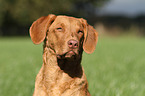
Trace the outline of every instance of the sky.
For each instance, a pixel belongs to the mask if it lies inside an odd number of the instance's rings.
[[[99,12],[97,12],[101,15],[108,14],[119,15],[117,14],[121,15],[132,16],[132,17],[136,16],[140,14],[145,14],[145,0],[110,0],[110,2],[106,3],[102,8],[101,7]]]

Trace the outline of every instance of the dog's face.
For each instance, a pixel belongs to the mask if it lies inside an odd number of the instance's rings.
[[[35,44],[39,44],[40,43],[46,38],[46,40],[44,41],[48,42],[46,46],[52,49],[56,53],[57,57],[61,59],[62,57],[65,58],[71,58],[80,54],[81,53],[83,49],[86,53],[92,53],[94,50],[97,43],[97,39],[98,35],[96,31],[95,31],[93,27],[87,24],[86,20],[82,19],[74,18],[75,17],[62,16],[48,15],[48,16],[40,18],[33,23],[30,29],[30,35],[32,40]]]
[[[70,17],[62,16],[57,16],[53,23],[50,26],[48,30],[47,37],[48,42],[51,49],[53,49],[59,58],[63,57],[67,58],[71,58],[73,56],[78,55],[81,50],[82,52],[83,37],[84,33],[83,30],[84,32],[83,28],[84,29],[82,24],[79,19],[74,18]]]

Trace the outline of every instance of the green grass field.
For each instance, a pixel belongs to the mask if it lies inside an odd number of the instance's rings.
[[[89,90],[92,95],[93,96],[145,96],[145,38],[129,37],[100,37],[99,40],[98,44],[94,53],[89,55],[85,53],[83,55],[83,59],[82,64],[85,70],[89,84]],[[32,96],[34,88],[35,77],[39,70],[42,64],[42,44],[40,45],[34,45],[28,37],[24,38],[25,37],[21,37],[17,38],[0,38],[0,96]]]

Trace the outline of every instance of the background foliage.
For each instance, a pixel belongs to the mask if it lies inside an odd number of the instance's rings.
[[[52,13],[58,15],[56,14],[70,15],[78,17],[81,17],[89,19],[88,21],[92,21],[91,20],[91,18],[96,16],[95,13],[95,9],[103,4],[107,1],[110,1],[108,0],[0,0],[0,35],[4,36],[11,35],[28,35],[28,32],[26,32],[29,28],[32,22],[42,16],[45,16]]]

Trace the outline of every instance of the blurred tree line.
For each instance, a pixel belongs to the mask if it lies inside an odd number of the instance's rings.
[[[138,16],[134,17],[131,18],[131,17],[117,15],[111,16],[113,15],[98,16],[96,17],[94,21],[99,24],[99,23],[103,24],[104,28],[107,32],[108,33],[114,35],[112,34],[116,35],[128,33],[136,35],[145,37],[145,14],[139,14]]]
[[[78,17],[82,17],[86,19],[87,19],[90,24],[94,24],[96,22],[92,19],[96,17],[96,8],[100,7],[101,6],[106,2],[110,0],[0,0],[0,36],[9,36],[22,35],[26,35],[30,34],[28,32],[29,28],[33,21],[37,19],[42,16],[47,16],[48,14],[52,14],[61,15],[59,14],[73,16]]]

